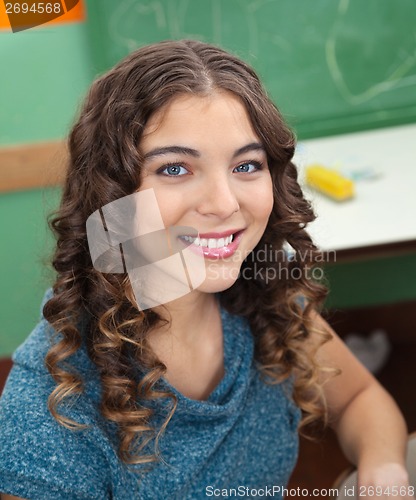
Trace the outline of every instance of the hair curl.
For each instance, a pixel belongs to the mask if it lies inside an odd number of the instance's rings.
[[[47,353],[46,364],[57,385],[49,398],[49,410],[61,424],[71,427],[79,425],[64,416],[58,408],[71,396],[83,391],[83,380],[70,368],[69,359],[84,343],[99,372],[102,386],[101,412],[106,419],[116,423],[119,433],[119,455],[127,463],[149,463],[157,459],[157,441],[175,411],[176,401],[174,394],[157,390],[156,383],[165,373],[166,367],[156,356],[148,342],[147,333],[163,321],[153,310],[138,311],[127,274],[102,274],[94,269],[88,249],[86,223],[88,216],[104,205],[135,192],[140,184],[140,166],[143,161],[138,146],[147,122],[151,116],[180,94],[204,96],[217,91],[228,91],[239,97],[247,111],[255,131],[265,147],[274,188],[274,206],[265,232],[260,242],[243,264],[241,274],[233,286],[220,294],[222,305],[231,312],[248,318],[255,340],[255,357],[267,380],[275,384],[295,372],[294,398],[304,413],[303,426],[323,416],[325,412],[319,388],[319,368],[304,341],[311,337],[312,327],[309,313],[321,304],[326,294],[326,287],[309,278],[306,271],[316,265],[318,253],[304,227],[315,217],[297,182],[297,171],[291,160],[294,153],[295,137],[266,93],[254,71],[246,63],[217,47],[196,41],[165,41],[141,48],[131,54],[92,84],[77,121],[69,135],[69,163],[60,207],[50,219],[50,225],[58,240],[52,264],[57,274],[53,289],[54,294],[44,307],[44,315],[57,332],[57,340]],[[147,403],[156,398],[170,398],[172,407],[161,429],[154,429],[151,423],[152,411]],[[280,279],[265,280],[259,270],[273,267],[280,272]],[[256,252],[266,246],[273,257],[262,263],[255,260]],[[282,250],[286,241],[295,251],[294,260],[287,260]],[[146,445],[154,439],[154,454],[144,453]],[[137,377],[137,364],[142,368],[142,376]],[[295,280],[293,272],[296,268],[299,272]]]

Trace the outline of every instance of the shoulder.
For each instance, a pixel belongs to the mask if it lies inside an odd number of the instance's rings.
[[[53,498],[98,498],[96,491],[104,494],[100,497],[105,498],[106,479],[105,474],[107,467],[104,453],[97,444],[95,423],[98,413],[91,399],[83,395],[74,402],[68,416],[79,422],[90,426],[83,430],[70,430],[59,424],[49,412],[47,402],[49,396],[56,385],[45,366],[44,359],[50,345],[51,326],[43,318],[22,346],[18,348],[14,356],[14,363],[0,402],[0,491],[27,498],[45,498],[53,494]]]
[[[49,385],[53,388],[55,384],[46,367],[45,360],[47,354],[51,347],[59,341],[60,337],[48,321],[43,317],[42,312],[44,304],[52,297],[52,290],[48,289],[43,298],[40,310],[40,319],[38,323],[23,343],[17,348],[12,357],[14,365],[11,374],[12,376],[16,370],[20,370],[20,374],[21,378],[17,380],[17,385],[24,385],[24,379],[26,372],[31,379],[35,376],[43,379],[45,383],[49,380]],[[66,360],[66,364],[76,371],[88,384],[89,388],[99,385],[98,375],[95,367],[89,358],[84,342],[76,353]],[[83,338],[84,334],[81,326],[80,334]]]
[[[83,430],[71,430],[59,424],[48,410],[47,399],[54,386],[47,374],[18,365],[13,368],[4,393],[0,401],[0,440],[2,444],[0,451],[0,490],[26,498],[50,498],[52,494],[54,499],[73,498],[107,498],[106,490],[110,488],[108,481],[107,445],[96,423],[94,408],[85,400],[76,401],[68,415],[75,420],[88,426]]]
[[[4,399],[8,402],[9,406],[15,404],[43,404],[56,385],[46,366],[45,359],[51,347],[60,340],[60,336],[42,315],[39,322],[24,342],[16,350],[13,355],[13,366],[6,384],[1,401],[4,408]],[[86,389],[82,395],[76,399],[77,404],[71,406],[74,414],[77,408],[89,405],[97,405],[100,399],[100,381],[98,372],[95,366],[89,358],[84,341],[77,352],[65,360],[65,364],[70,369],[75,371],[81,378]],[[53,294],[49,289],[45,294],[41,308]]]
[[[49,289],[45,292],[40,309],[40,317],[38,323],[23,343],[16,350],[13,355],[13,360],[14,364],[29,367],[37,371],[44,371],[44,359],[50,347],[50,340],[54,332],[52,326],[43,318],[42,311],[44,305],[52,295],[51,289]]]

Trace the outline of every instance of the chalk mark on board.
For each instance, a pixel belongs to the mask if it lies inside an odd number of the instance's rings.
[[[325,44],[326,55],[326,59],[329,71],[334,83],[345,100],[352,105],[358,105],[370,100],[382,93],[387,92],[395,88],[400,87],[413,85],[416,79],[416,75],[407,75],[413,67],[416,67],[416,44],[414,54],[404,53],[403,60],[399,65],[394,68],[386,79],[376,83],[363,92],[355,94],[349,89],[338,61],[336,51],[336,43],[338,26],[343,16],[345,16],[348,10],[350,0],[340,0],[338,10],[339,16]]]
[[[193,19],[191,10],[194,6],[191,0],[180,0],[176,2],[171,1],[164,3],[160,0],[139,1],[135,0],[124,0],[116,4],[108,22],[108,30],[109,36],[116,46],[125,48],[128,53],[150,42],[145,37],[141,38],[140,33],[148,31],[150,26],[154,26],[153,39],[169,38],[173,39],[190,38],[208,41],[202,33],[187,31],[187,19]],[[235,6],[243,17],[247,31],[247,36],[244,41],[246,45],[242,50],[254,58],[258,57],[259,49],[259,42],[258,29],[255,12],[265,5],[273,2],[275,0],[255,0],[248,4],[243,1],[236,0]],[[226,14],[223,0],[212,0],[209,4],[209,14],[206,19],[208,28],[211,34],[208,38],[217,45],[222,47]],[[140,28],[146,22],[145,30]]]
[[[155,1],[149,2],[146,6],[143,2],[138,3],[137,0],[126,0],[126,1],[118,3],[109,21],[109,33],[110,39],[125,47],[130,52],[147,42],[144,39],[142,43],[138,38],[126,37],[124,29],[121,35],[120,28],[126,20],[137,19],[139,27],[141,18],[148,15],[153,15],[156,24],[157,30],[166,30],[167,24],[166,15],[162,3],[159,1]]]

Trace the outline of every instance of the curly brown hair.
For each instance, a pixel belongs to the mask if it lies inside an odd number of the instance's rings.
[[[83,381],[70,366],[70,357],[84,344],[100,375],[102,388],[101,413],[106,419],[117,424],[119,435],[119,456],[125,463],[145,463],[157,460],[157,442],[175,411],[176,397],[169,392],[159,390],[156,384],[166,372],[166,367],[156,356],[149,345],[147,333],[165,321],[153,310],[139,311],[126,274],[104,274],[94,269],[89,252],[85,222],[92,213],[106,204],[137,191],[143,162],[138,146],[149,118],[177,97],[186,94],[205,96],[217,91],[228,91],[238,97],[245,106],[253,127],[265,148],[274,188],[274,206],[263,238],[244,262],[239,277],[233,286],[220,294],[221,303],[229,312],[247,317],[255,340],[255,356],[266,382],[277,383],[294,373],[294,399],[304,413],[303,426],[326,414],[318,384],[319,368],[306,342],[313,332],[310,312],[320,306],[327,290],[308,273],[318,262],[318,252],[304,227],[315,218],[310,205],[304,198],[297,180],[297,171],[291,160],[294,153],[295,137],[266,93],[253,69],[240,59],[212,45],[192,40],[162,42],[143,47],[132,53],[92,84],[78,118],[69,135],[69,162],[60,208],[50,217],[50,225],[58,240],[52,264],[57,274],[52,297],[44,306],[44,316],[57,332],[57,340],[47,353],[46,364],[57,385],[49,398],[49,410],[61,424],[73,428],[79,425],[64,416],[59,408],[69,397],[83,392]],[[170,398],[173,406],[161,429],[154,429],[151,423],[152,409],[144,404],[156,398]],[[286,242],[294,249],[293,259],[288,259],[282,250]],[[279,270],[279,279],[266,279],[264,271]],[[154,454],[144,453],[144,448],[151,440],[155,441]],[[269,258],[260,260],[255,256],[265,247]],[[142,377],[137,377],[136,366],[141,368]]]

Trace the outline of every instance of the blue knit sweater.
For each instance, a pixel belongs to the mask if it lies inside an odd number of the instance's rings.
[[[297,458],[298,444],[297,427],[301,413],[290,398],[291,384],[289,380],[277,385],[266,384],[260,377],[253,356],[253,339],[247,321],[221,310],[224,344],[225,376],[206,401],[197,401],[185,397],[163,380],[160,385],[171,390],[178,398],[177,409],[160,442],[161,460],[144,473],[140,466],[127,468],[117,456],[116,428],[99,414],[100,386],[98,375],[84,348],[71,357],[71,363],[85,380],[85,392],[66,409],[66,415],[89,426],[83,430],[71,431],[58,424],[47,409],[47,398],[55,385],[43,363],[50,344],[51,327],[44,318],[14,355],[14,365],[0,402],[0,491],[29,499],[75,500],[186,499],[239,497],[252,498],[274,488],[274,498],[282,498],[280,491],[286,485]],[[162,415],[165,403],[156,404]]]

